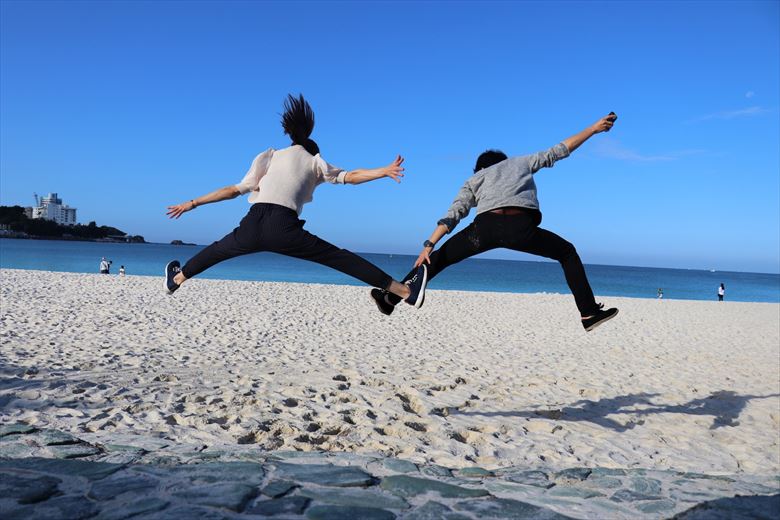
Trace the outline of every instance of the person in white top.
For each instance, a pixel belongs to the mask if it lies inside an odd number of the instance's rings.
[[[723,283],[721,283],[717,291],[718,298],[719,302],[724,300],[725,292],[725,287]]]
[[[176,259],[166,264],[164,287],[170,295],[186,281],[219,262],[241,255],[264,251],[274,252],[319,263],[354,277],[374,287],[387,290],[418,308],[423,304],[428,269],[423,265],[412,279],[403,285],[368,261],[349,251],[338,248],[303,229],[304,221],[299,218],[304,205],[312,200],[315,188],[324,182],[336,184],[359,184],[388,176],[400,183],[403,159],[400,155],[388,166],[372,169],[359,169],[348,172],[329,164],[321,157],[318,145],[309,137],[314,127],[314,113],[301,94],[298,98],[288,95],[282,120],[283,131],[292,139],[291,146],[278,150],[270,148],[257,156],[241,182],[168,208],[167,216],[177,219],[183,214],[205,204],[231,199],[249,192],[250,210],[237,227],[220,240],[206,247],[182,266]]]
[[[99,265],[99,270],[100,274],[110,274],[110,270],[111,260],[108,260],[104,257],[103,256]]]

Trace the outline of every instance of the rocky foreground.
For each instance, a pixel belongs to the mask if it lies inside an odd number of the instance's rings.
[[[267,452],[252,446],[181,445],[156,438],[116,434],[107,442],[93,434],[77,437],[55,430],[41,430],[19,423],[0,426],[0,510],[5,520],[66,518],[71,519],[227,519],[269,517],[283,519],[436,519],[457,520],[504,518],[521,519],[612,518],[739,519],[776,519],[780,513],[780,477],[748,477],[744,475],[718,475],[638,469],[576,468],[554,471],[543,468],[514,467],[491,471],[476,467],[458,469],[363,454],[311,452]]]

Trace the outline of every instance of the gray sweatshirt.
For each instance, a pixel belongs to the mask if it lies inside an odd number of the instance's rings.
[[[569,151],[565,144],[560,143],[547,150],[524,156],[512,157],[478,172],[469,178],[460,190],[444,218],[437,222],[448,227],[448,233],[454,229],[462,218],[466,216],[473,207],[477,206],[477,214],[503,207],[521,207],[539,210],[536,186],[532,175],[541,168],[553,166],[555,162],[569,156]]]

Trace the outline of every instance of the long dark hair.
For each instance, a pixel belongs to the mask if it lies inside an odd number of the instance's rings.
[[[313,130],[315,121],[313,111],[311,107],[300,93],[297,99],[289,93],[284,103],[284,110],[281,121],[284,131],[291,139],[293,145],[301,145],[312,155],[317,155],[320,151],[316,142],[309,138]]]

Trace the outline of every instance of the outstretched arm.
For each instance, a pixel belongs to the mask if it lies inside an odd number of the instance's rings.
[[[394,161],[388,165],[383,167],[372,169],[358,169],[346,173],[344,180],[344,184],[359,184],[363,183],[384,177],[389,177],[400,183],[400,179],[404,176],[402,173],[404,169],[401,165],[405,159],[399,155]]]
[[[583,143],[595,134],[607,131],[612,127],[617,117],[613,112],[611,114],[604,117],[582,131],[562,141],[567,147],[570,153],[579,147]]]
[[[239,189],[235,185],[231,185],[219,189],[207,194],[174,206],[168,206],[168,210],[166,214],[171,218],[178,219],[184,213],[202,205],[215,202],[232,199],[240,195]]]
[[[617,117],[614,113],[610,113],[582,131],[564,140],[560,143],[547,150],[524,156],[532,173],[538,172],[541,168],[548,168],[553,166],[557,161],[567,157],[584,142],[594,135],[601,132],[608,131],[613,125]]]

